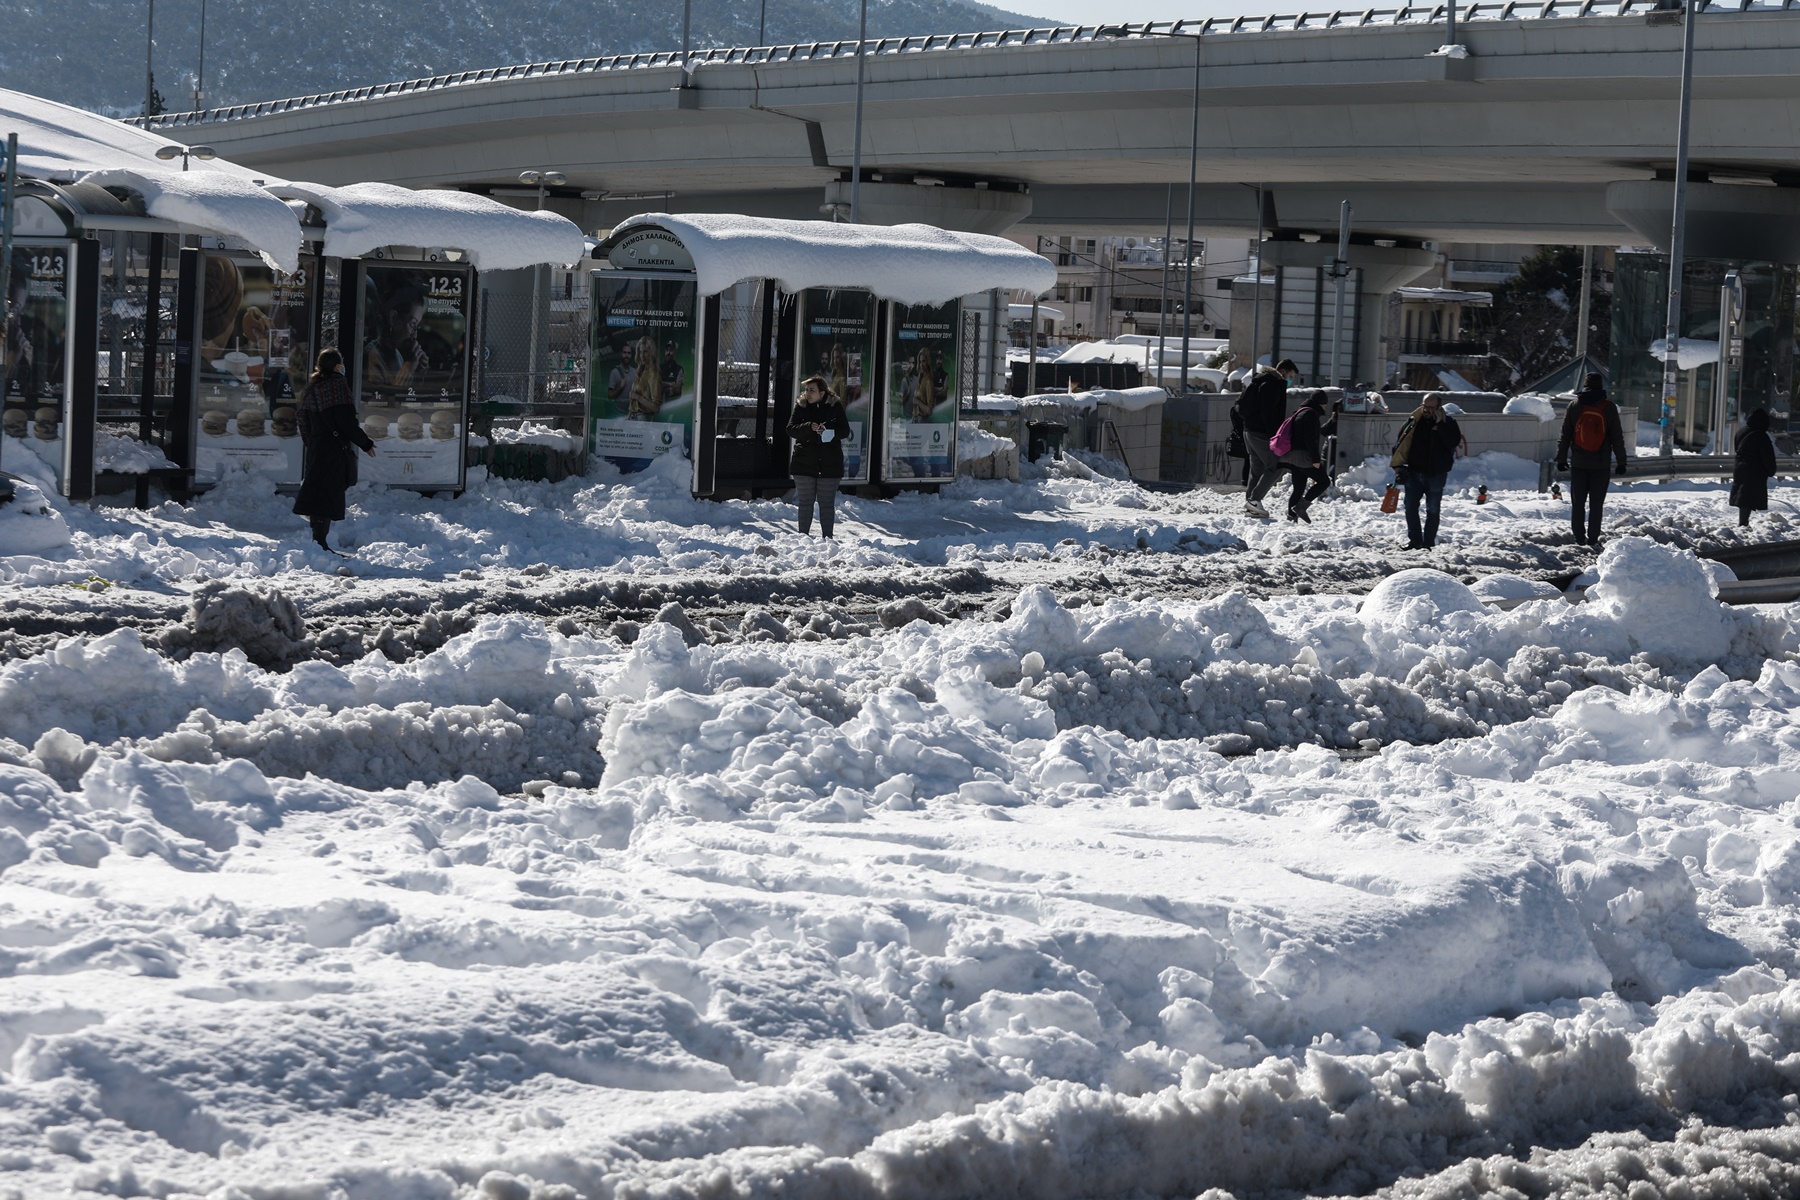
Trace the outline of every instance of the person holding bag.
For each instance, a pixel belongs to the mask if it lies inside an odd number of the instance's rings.
[[[834,541],[834,499],[844,472],[843,442],[852,432],[841,400],[832,394],[825,378],[816,375],[805,379],[787,430],[795,443],[790,462],[790,473],[795,481],[795,496],[798,509],[797,530],[804,535],[810,534],[814,506],[816,501],[823,538]]]
[[[1323,465],[1325,440],[1335,422],[1326,423],[1327,393],[1320,388],[1309,393],[1300,407],[1284,421],[1270,441],[1271,450],[1276,454],[1278,466],[1292,473],[1293,482],[1287,513],[1287,520],[1310,523],[1309,508],[1330,486],[1330,478]]]
[[[1459,449],[1464,442],[1457,423],[1444,409],[1442,393],[1430,392],[1404,425],[1391,460],[1397,484],[1403,488],[1408,536],[1407,550],[1434,548],[1440,521],[1442,495]],[[1425,509],[1423,521],[1420,514],[1421,500]]]

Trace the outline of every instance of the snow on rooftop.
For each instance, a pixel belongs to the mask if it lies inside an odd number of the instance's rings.
[[[158,148],[180,144],[112,119],[19,92],[0,90],[0,133],[18,132],[21,174],[51,183],[89,182],[107,188],[126,188],[142,195],[148,215],[240,242],[264,255],[272,265],[289,272],[298,268],[301,234],[297,217],[284,203],[258,185],[259,174],[223,159],[189,160],[186,170],[154,157]]]
[[[511,270],[539,264],[573,264],[586,255],[588,242],[576,224],[552,212],[519,210],[487,197],[449,190],[418,191],[383,183],[361,183],[337,188],[303,182],[273,184],[269,190],[279,197],[306,201],[318,208],[327,221],[323,252],[332,257],[357,258],[383,246],[445,247],[463,250],[474,265],[483,270]]]
[[[758,218],[734,214],[649,214],[633,216],[615,228],[614,235],[638,227],[660,227],[675,234],[692,256],[701,294],[719,294],[742,280],[773,279],[783,290],[794,292],[814,287],[867,289],[882,298],[910,304],[938,304],[994,288],[1040,294],[1054,287],[1056,272],[1049,260],[1005,239],[986,235],[955,232],[920,224],[881,226]]]

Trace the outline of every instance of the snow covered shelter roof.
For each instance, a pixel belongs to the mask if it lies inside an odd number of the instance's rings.
[[[692,256],[700,294],[716,295],[743,280],[770,279],[788,293],[816,287],[867,289],[880,298],[911,304],[936,304],[995,288],[1014,289],[1036,295],[1055,285],[1056,267],[1047,259],[1000,237],[949,231],[921,224],[883,226],[758,218],[734,214],[651,214],[633,216],[615,228],[608,244],[630,229],[662,228],[677,237]]]
[[[463,250],[474,265],[483,270],[511,270],[544,263],[574,264],[586,255],[588,241],[574,223],[552,212],[519,210],[487,197],[456,191],[416,191],[384,183],[362,183],[341,187],[285,182],[269,185],[274,196],[304,201],[316,207],[326,220],[323,252],[327,257],[355,258],[384,246],[447,247]]]
[[[83,182],[134,191],[143,197],[146,212],[153,217],[239,241],[259,251],[274,265],[287,271],[297,269],[302,235],[297,216],[281,200],[263,190],[252,171],[222,159],[189,161],[187,172],[154,156],[159,147],[180,144],[97,114],[15,91],[0,90],[0,133],[18,132],[21,175],[55,183]]]

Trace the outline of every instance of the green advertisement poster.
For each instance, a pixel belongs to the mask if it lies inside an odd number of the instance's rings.
[[[473,276],[466,268],[442,264],[368,265],[364,266],[360,307],[362,351],[359,373],[358,413],[365,432],[377,444],[375,457],[357,459],[361,479],[406,487],[458,487],[462,485],[469,371],[469,320]]]
[[[298,392],[304,388],[312,355],[309,298],[318,260],[308,257],[294,275],[276,272],[252,255],[208,254],[205,261],[200,355],[197,370],[195,477],[198,482],[217,482],[232,466],[267,475],[284,484],[300,482],[302,455],[296,413]]]
[[[868,291],[821,289],[806,290],[800,307],[799,350],[800,380],[816,374],[826,379],[831,392],[845,407],[851,432],[844,444],[845,483],[866,483],[869,477],[868,436],[874,415],[873,373],[875,361],[877,300]]]
[[[53,244],[15,245],[13,249],[3,355],[0,359],[0,395],[3,399],[4,443],[0,463],[24,451],[44,462],[62,487],[64,444],[62,432],[69,365],[69,311],[73,249],[67,242]]]
[[[690,453],[698,377],[696,334],[697,295],[694,279],[616,271],[593,272],[589,398],[590,451],[632,470],[669,451]]]
[[[943,306],[893,304],[890,332],[883,481],[949,482],[955,480],[955,440],[961,303],[954,301]]]

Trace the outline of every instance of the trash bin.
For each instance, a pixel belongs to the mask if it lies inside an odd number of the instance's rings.
[[[1067,425],[1059,422],[1036,421],[1027,423],[1027,458],[1034,463],[1046,454],[1059,461],[1063,456],[1064,438],[1067,432]]]

